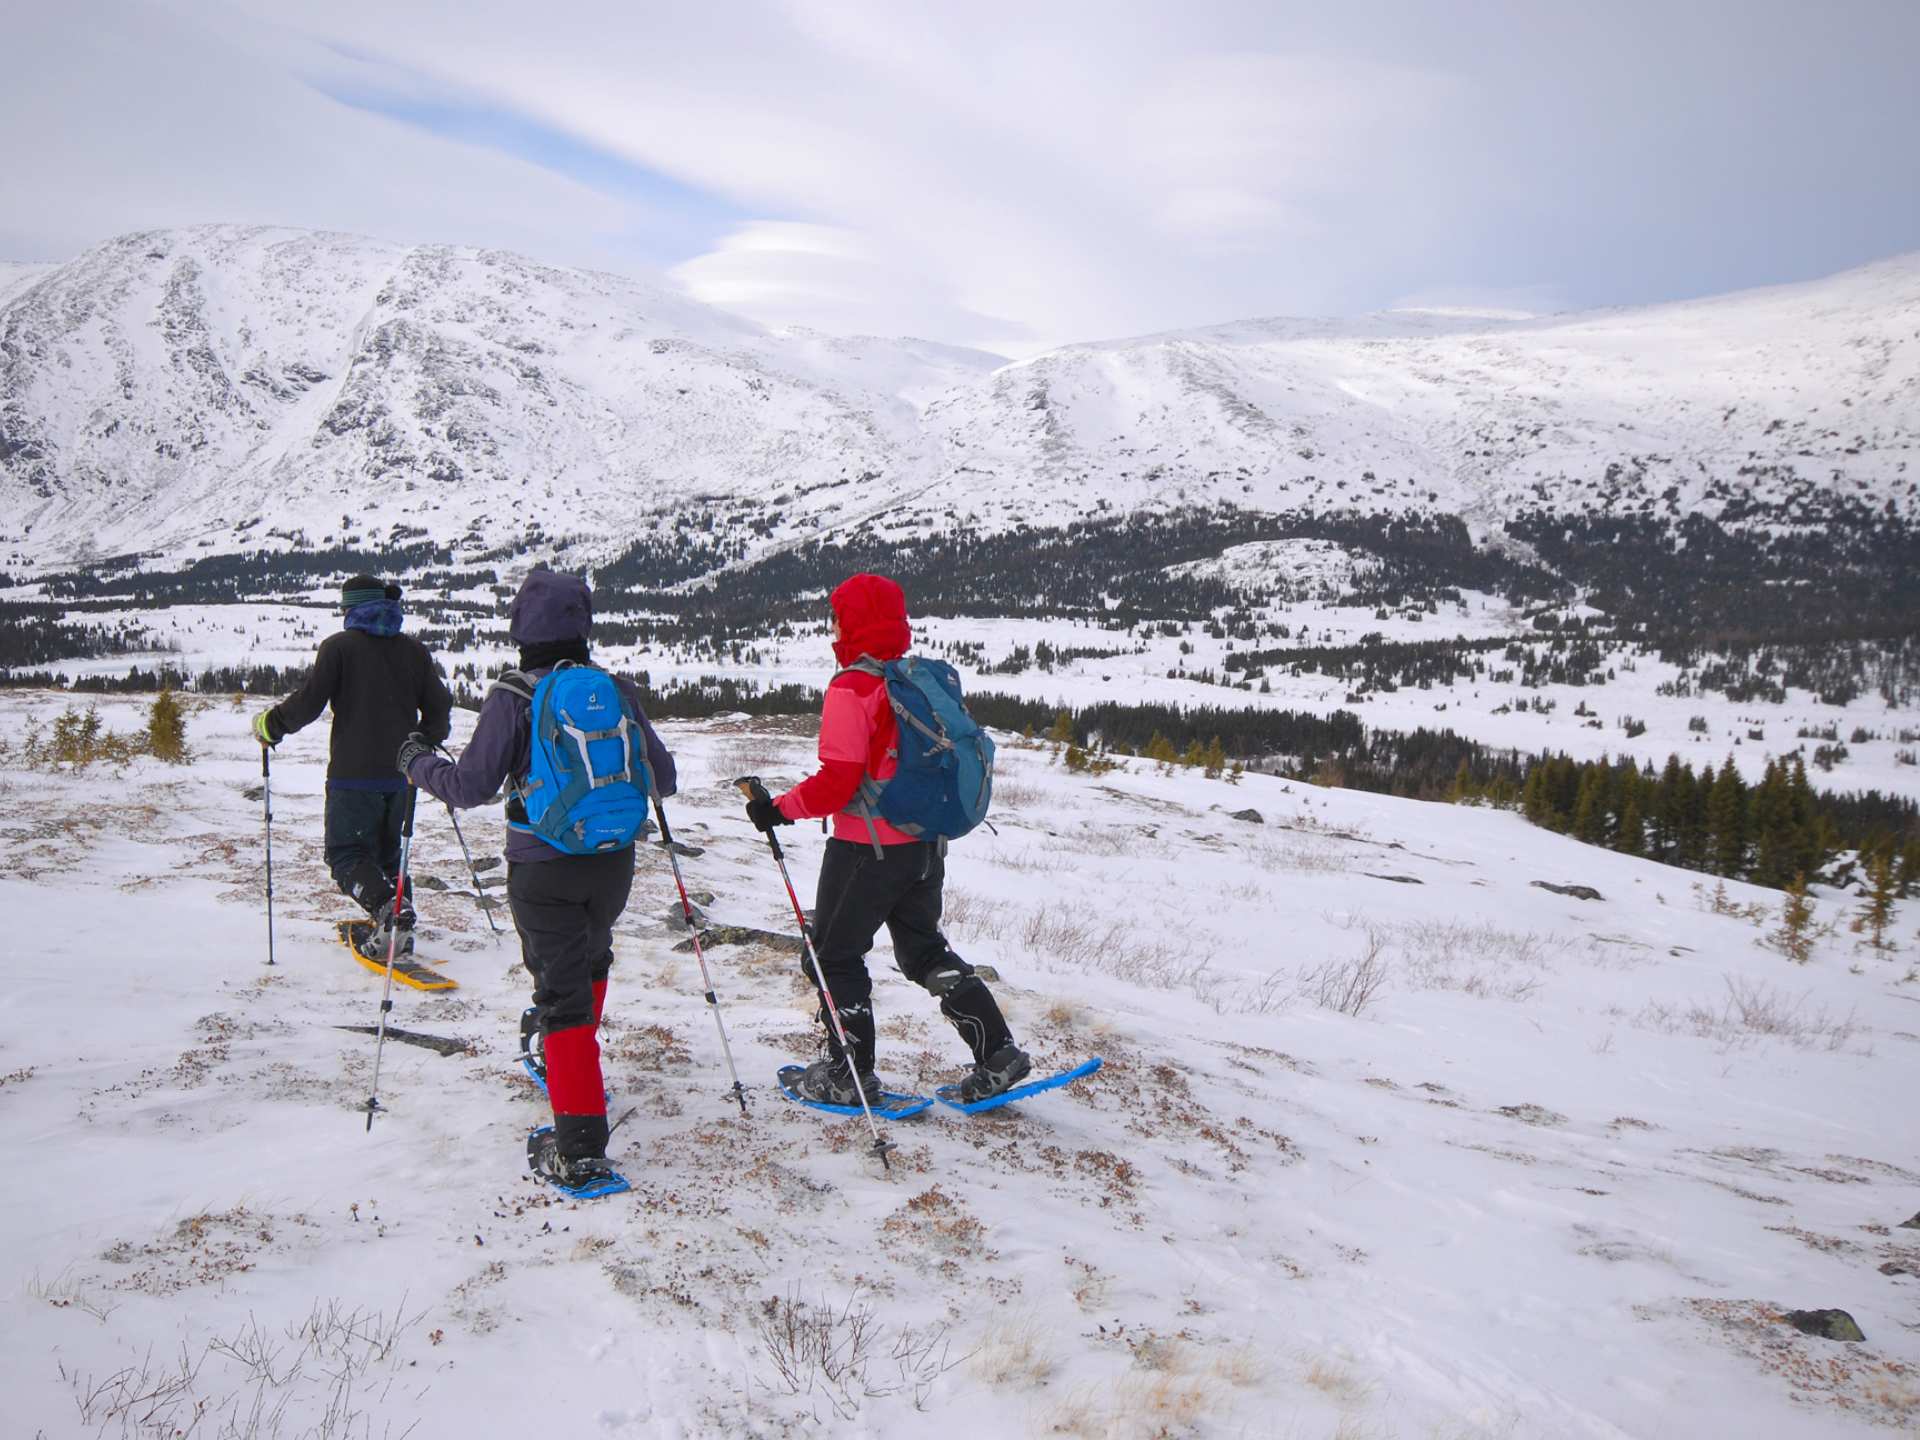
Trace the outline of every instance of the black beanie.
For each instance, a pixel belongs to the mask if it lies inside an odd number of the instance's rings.
[[[343,609],[350,611],[362,604],[384,600],[398,601],[403,593],[399,586],[361,573],[347,581],[342,587],[341,598]]]

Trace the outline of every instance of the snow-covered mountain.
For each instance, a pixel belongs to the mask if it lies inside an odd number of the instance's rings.
[[[33,552],[256,544],[275,530],[318,544],[407,525],[494,546],[537,529],[554,536],[613,536],[638,527],[641,517],[701,497],[850,485],[875,494],[933,470],[914,401],[1000,364],[998,357],[924,343],[783,336],[666,291],[607,275],[553,269],[500,251],[395,245],[354,237],[273,229],[212,227],[124,236],[23,284],[0,308],[0,485],[13,535]]]
[[[159,547],[177,554],[426,534],[485,550],[537,533],[605,553],[695,501],[772,543],[872,517],[1047,523],[1099,508],[1228,501],[1249,508],[1406,508],[1462,513],[1484,532],[1517,509],[1716,510],[1737,495],[1770,501],[1829,490],[1911,512],[1920,465],[1920,254],[1816,282],[1675,305],[1541,318],[1405,311],[1351,321],[1272,320],[1066,348],[1024,363],[934,344],[771,331],[663,289],[493,252],[276,229],[211,227],[124,236],[59,267],[0,266],[0,542],[28,561]]]
[[[1427,507],[1488,521],[1535,502],[1550,510],[1710,508],[1733,492],[1785,493],[1791,482],[1753,473],[1780,466],[1808,482],[1912,509],[1920,474],[1920,255],[1909,255],[1818,281],[1687,303],[1536,318],[1410,310],[1349,321],[1270,320],[1064,349],[1005,369],[934,407],[943,446],[1007,483],[980,493],[984,508],[1021,509],[1033,494],[1129,507],[1155,499],[1228,500],[1258,508]]]

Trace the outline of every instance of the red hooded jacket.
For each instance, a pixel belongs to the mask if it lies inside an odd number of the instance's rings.
[[[889,779],[898,767],[897,728],[881,678],[859,671],[837,675],[825,691],[818,746],[819,770],[775,801],[782,813],[795,820],[833,816],[835,837],[867,846],[876,839],[882,845],[915,843],[914,839],[876,816],[871,836],[866,820],[845,812],[867,774],[879,780]],[[848,666],[865,656],[881,662],[901,658],[912,644],[904,594],[896,583],[879,575],[859,574],[842,583],[829,597],[840,631],[833,648],[841,666]]]

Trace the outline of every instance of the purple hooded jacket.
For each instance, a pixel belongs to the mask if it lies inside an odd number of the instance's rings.
[[[531,765],[530,703],[522,696],[497,684],[487,694],[473,736],[456,763],[433,753],[415,757],[407,777],[425,791],[457,808],[469,808],[490,802],[510,779],[525,778]],[[587,640],[592,619],[590,591],[582,579],[540,569],[529,575],[511,605],[509,637],[521,647]],[[614,682],[640,722],[659,796],[668,798],[678,791],[675,763],[644,714],[638,688],[617,675]],[[509,828],[504,854],[510,862],[535,862],[569,857],[537,836]],[[535,683],[553,667],[543,666],[523,672]]]

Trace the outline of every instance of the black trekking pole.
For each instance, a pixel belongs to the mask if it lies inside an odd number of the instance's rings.
[[[712,1010],[731,1083],[731,1092],[745,1117],[748,1112],[746,1094],[739,1078],[722,1018],[720,1006],[704,955],[698,924],[673,845],[672,835],[661,799],[655,790],[654,807],[682,905],[693,948],[702,978],[706,1000]]]
[[[381,1109],[377,1098],[388,1016],[392,1009],[391,995],[400,929],[398,920],[405,903],[417,789],[409,782],[402,832],[399,872],[394,895],[390,903],[392,921],[383,997],[380,1008],[376,1049],[376,1060],[371,1093],[366,1104],[366,1131],[370,1133],[375,1114]]]
[[[783,849],[776,835],[769,829],[765,835],[787,891],[800,933],[807,968],[813,979],[847,1063],[859,1102],[872,1136],[871,1153],[880,1158],[884,1168],[890,1172],[889,1143],[881,1137],[840,1015],[820,967],[802,906],[785,863]],[[734,785],[751,800],[771,800],[771,796],[757,776],[735,779]]]
[[[446,801],[447,812],[473,881],[476,898],[488,922],[495,944],[499,943],[501,933],[494,919],[487,897],[482,889],[478,872],[458,822],[456,813],[451,803]],[[450,760],[451,756],[444,746],[435,746],[439,752]]]
[[[271,837],[272,820],[270,772],[270,747],[262,743],[261,749],[263,784],[263,797],[265,816],[265,868],[268,951],[267,966],[275,966],[274,949],[273,895]]]

